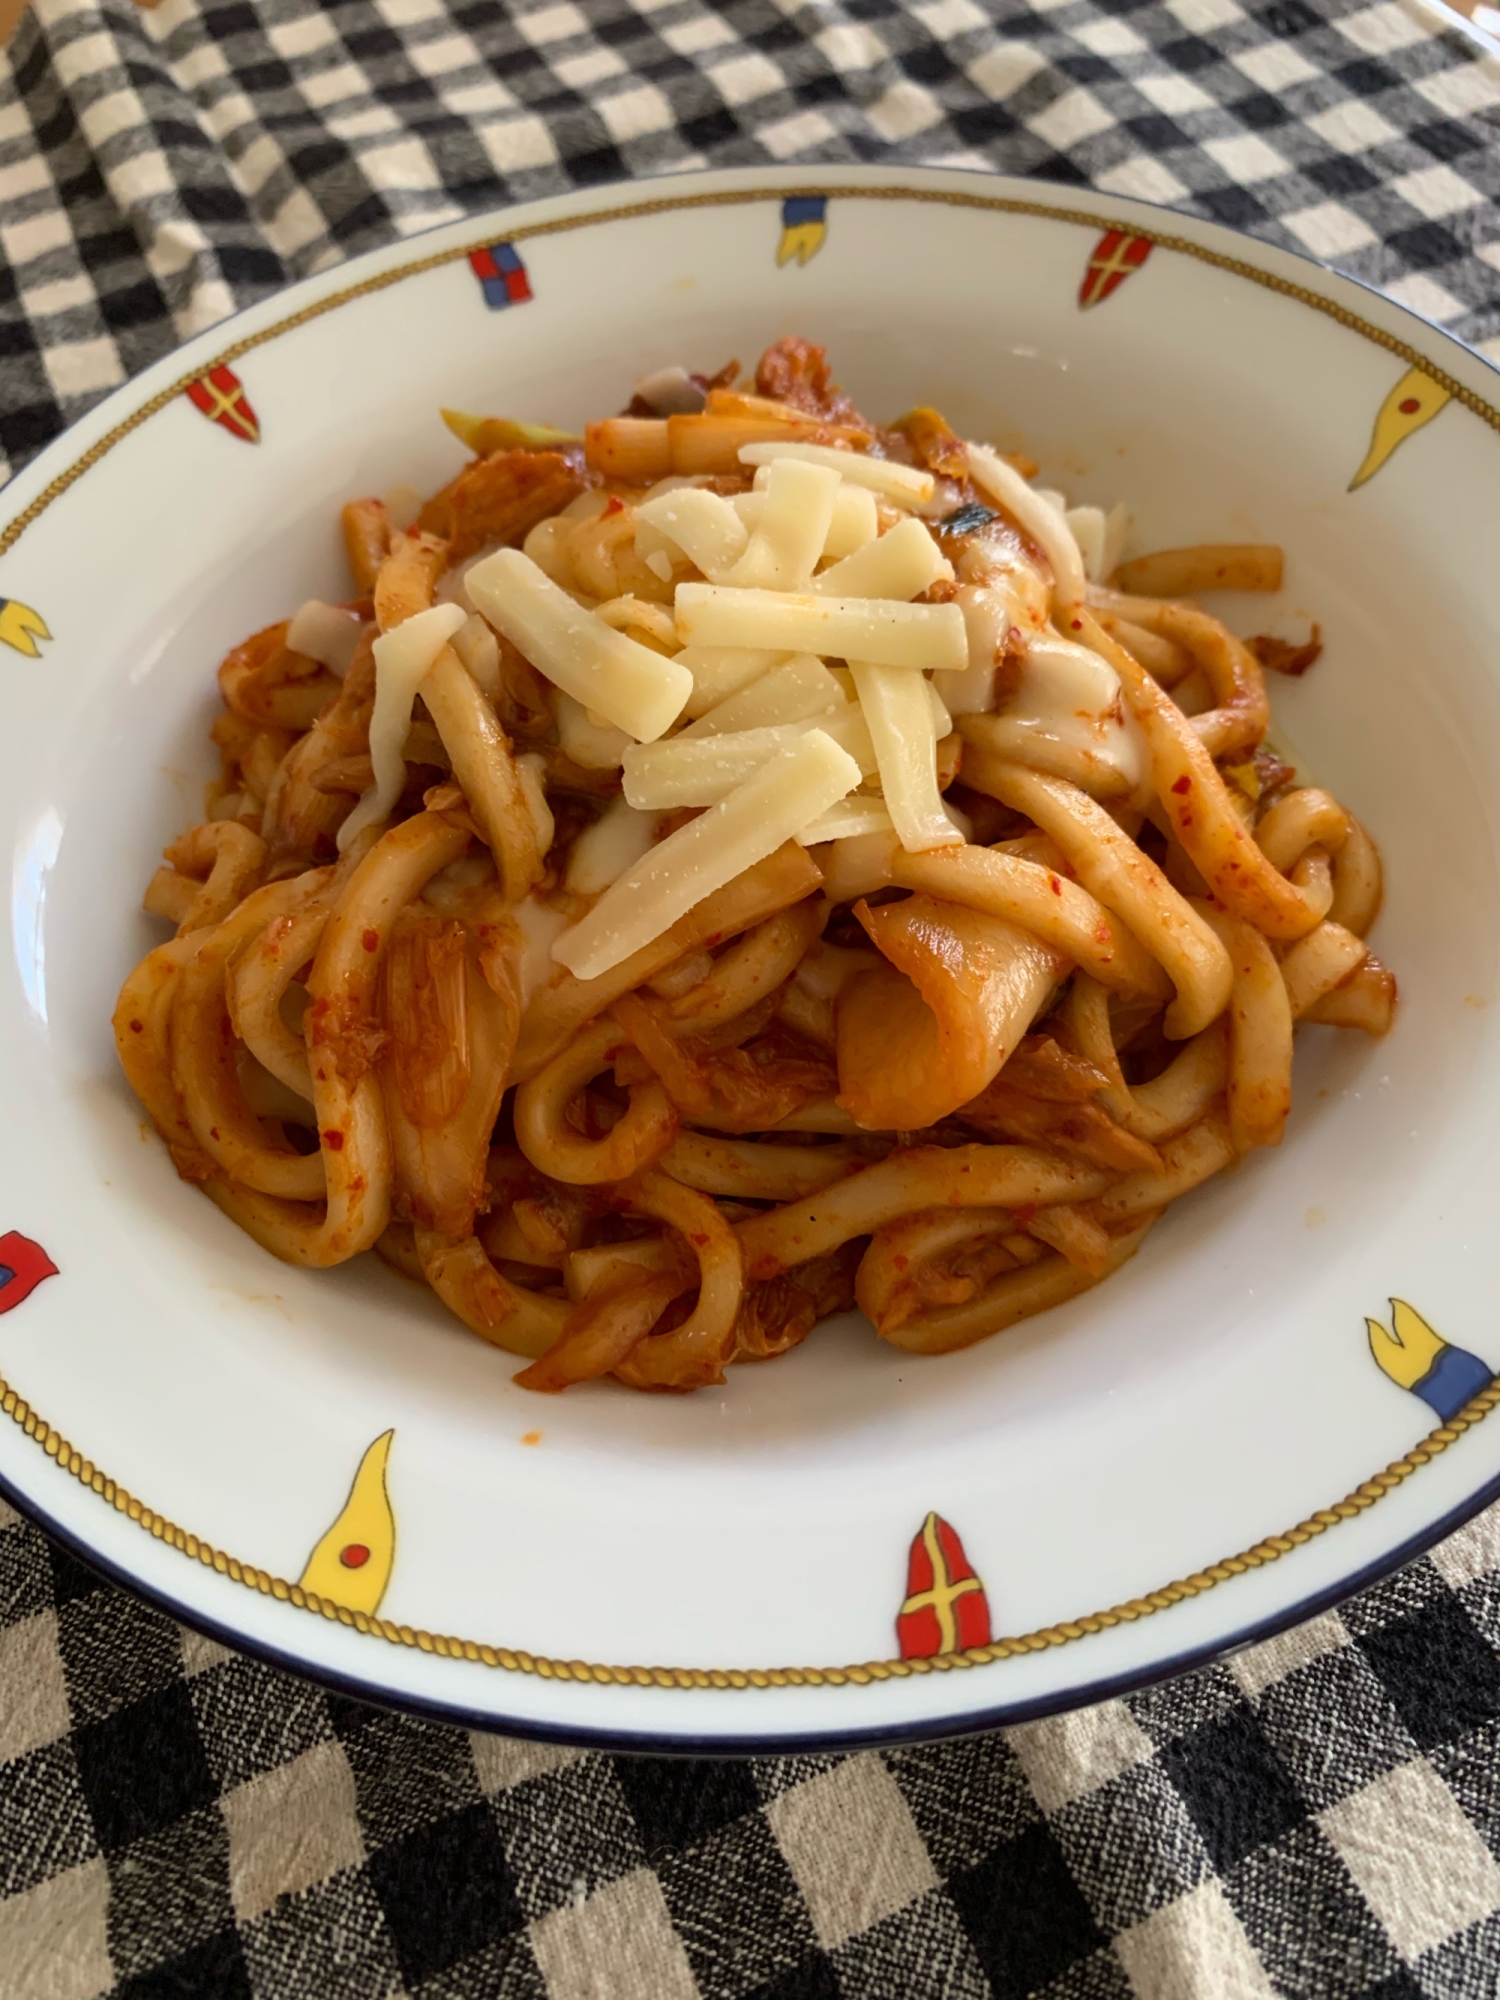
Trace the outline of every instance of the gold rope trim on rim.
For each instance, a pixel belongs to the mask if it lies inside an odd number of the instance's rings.
[[[674,1689],[726,1689],[863,1685],[922,1674],[970,1668],[1056,1647],[1152,1614],[1202,1594],[1233,1577],[1265,1565],[1370,1508],[1482,1421],[1500,1401],[1500,1378],[1494,1379],[1450,1421],[1429,1433],[1419,1444],[1332,1506],[1311,1515],[1283,1534],[1266,1537],[1246,1550],[1159,1589],[1105,1610],[970,1649],[921,1658],[872,1661],[843,1667],[720,1669],[601,1665],[536,1656],[529,1652],[431,1633],[342,1606],[228,1555],[155,1513],[82,1456],[0,1377],[0,1407],[66,1471],[156,1538],[244,1586],[394,1644],[547,1679]]]
[[[658,196],[644,201],[515,227],[502,240],[521,242],[614,221],[629,220],[671,212],[795,198],[799,193],[841,200],[906,201],[1047,219],[1103,231],[1121,226],[1118,219],[1049,203],[931,188],[892,186],[867,187],[828,184],[811,189],[769,188]],[[132,431],[172,402],[209,369],[229,365],[251,351],[347,303],[435,269],[464,260],[497,238],[487,237],[417,259],[351,285],[229,345],[216,356],[159,391],[87,449],[0,532],[0,557],[7,553],[47,508]],[[1439,387],[1500,434],[1500,412],[1408,343],[1313,290],[1181,236],[1131,224],[1133,234],[1304,304],[1423,371]]]

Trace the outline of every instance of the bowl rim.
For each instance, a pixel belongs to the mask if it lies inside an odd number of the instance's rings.
[[[15,476],[34,496],[0,527],[0,558],[98,460],[212,368],[225,365],[343,304],[466,258],[501,239],[512,243],[668,212],[808,195],[859,200],[913,200],[1104,230],[1120,228],[1314,309],[1422,372],[1500,434],[1500,410],[1418,347],[1339,302],[1340,285],[1379,301],[1384,314],[1420,329],[1487,377],[1500,376],[1500,366],[1366,281],[1324,265],[1307,254],[1156,203],[971,168],[829,165],[825,167],[750,167],[645,176],[488,210],[373,248],[236,311],[173,350],[92,407]],[[1500,1496],[1498,1474],[1425,1528],[1343,1577],[1230,1633],[1072,1688],[922,1721],[810,1732],[701,1736],[512,1718],[322,1665],[222,1622],[96,1549],[0,1472],[0,1494],[92,1568],[212,1639],[353,1698],[462,1726],[603,1749],[671,1754],[733,1756],[819,1747],[850,1749],[968,1734],[1085,1706],[1169,1679],[1283,1632],[1388,1576],[1447,1536]],[[331,1608],[251,1566],[212,1552],[106,1480],[111,1501],[141,1526],[248,1585],[332,1616]],[[84,1460],[0,1378],[0,1407],[75,1478]],[[662,1689],[727,1684],[727,1671],[649,1670]],[[427,1639],[377,1619],[344,1615],[342,1622],[408,1645]],[[972,1659],[954,1653],[922,1668],[976,1665],[1024,1648],[1001,1641]],[[799,1684],[847,1685],[864,1671],[837,1669],[796,1670]],[[1453,1440],[1432,1431],[1398,1465],[1413,1469]],[[1465,1429],[1500,1401],[1499,1381],[1464,1414]],[[1282,258],[1321,282],[1302,285],[1270,267]],[[1228,1575],[1282,1553],[1272,1553],[1209,1566]],[[536,1671],[530,1655],[513,1653],[490,1663]],[[253,317],[263,324],[226,343],[225,334]],[[1201,1580],[1194,1589],[1157,1591],[1169,1603],[1209,1586]],[[1099,1615],[1076,1622],[1070,1638],[1100,1627]],[[1155,218],[1205,233],[1207,242],[1160,225]],[[82,454],[72,457],[80,431],[97,432]],[[445,247],[422,254],[423,238],[448,237]],[[1264,263],[1232,254],[1251,245]]]

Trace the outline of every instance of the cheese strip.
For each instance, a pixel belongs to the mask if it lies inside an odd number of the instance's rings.
[[[677,664],[686,667],[693,677],[694,687],[683,712],[691,718],[700,717],[789,657],[784,651],[765,649],[697,646],[682,647],[675,656]]]
[[[693,686],[691,675],[677,664],[604,624],[576,603],[521,551],[503,548],[469,569],[465,583],[474,606],[547,678],[590,709],[641,741],[661,736],[681,712]]]
[[[858,707],[850,704],[838,712],[803,721],[694,738],[683,735],[651,745],[633,746],[625,752],[623,771],[625,797],[634,808],[659,811],[714,805],[773,755],[817,726],[855,759],[864,778],[874,776],[878,767],[871,734]]]
[[[749,531],[730,501],[701,487],[681,486],[638,505],[636,521],[658,532],[712,581],[724,582],[745,552],[750,539]],[[637,550],[645,557],[651,551],[637,530]]]
[[[850,485],[841,481],[836,490],[832,516],[822,552],[823,559],[831,562],[843,558],[874,539],[879,531],[875,495],[867,489]],[[766,489],[762,488],[732,497],[730,503],[747,529],[754,532],[763,518],[767,497]]]
[[[881,801],[854,794],[830,809],[796,836],[803,846],[861,838],[871,835],[892,836],[894,829],[889,811]]]
[[[357,615],[314,598],[304,603],[289,622],[285,644],[290,651],[315,660],[341,678],[346,674],[360,643],[363,627]]]
[[[766,488],[766,504],[743,555],[728,577],[720,579],[739,586],[786,591],[805,589],[824,550],[840,482],[835,471],[791,458],[773,463]]]
[[[900,669],[852,660],[851,669],[876,752],[883,798],[903,848],[912,852],[963,842],[963,834],[946,815],[937,782],[936,761],[937,733],[930,686],[918,676]]]
[[[687,582],[677,587],[675,608],[678,636],[687,644],[765,647],[916,669],[957,671],[968,664],[967,639],[963,614],[956,604],[926,605],[755,590],[737,590]]]
[[[373,642],[376,677],[376,692],[369,732],[369,746],[375,781],[342,824],[336,840],[340,851],[346,851],[358,832],[387,818],[400,796],[407,774],[403,753],[417,689],[438,656],[464,623],[467,615],[460,606],[448,603],[421,610]]]
[[[778,752],[798,740],[806,731],[794,723],[689,739],[681,736],[657,744],[634,746],[626,752],[623,769],[625,799],[636,809],[659,811],[716,804]]]
[[[932,499],[935,489],[933,474],[890,461],[832,447],[778,440],[745,444],[738,451],[739,462],[758,467],[771,465],[775,460],[789,457],[832,468],[845,480],[909,506],[921,506]]]
[[[889,599],[910,601],[939,581],[953,582],[954,572],[924,522],[910,516],[864,547],[820,573],[810,587],[817,594],[848,599]]]
[[[584,981],[601,975],[660,935],[695,905],[763,859],[854,789],[859,781],[859,765],[821,730],[815,729],[780,751],[718,804],[674,832],[622,875],[578,923],[558,938],[553,958]]]
[[[998,502],[1039,546],[1053,569],[1055,606],[1065,610],[1082,602],[1087,584],[1080,549],[1060,509],[1051,500],[1034,490],[1015,468],[988,447],[971,443],[966,447],[972,480],[982,491]]]
[[[839,711],[848,704],[848,697],[831,671],[811,654],[793,656],[718,705],[680,732],[677,741],[795,722]]]

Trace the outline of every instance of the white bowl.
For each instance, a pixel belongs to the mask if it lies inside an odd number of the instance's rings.
[[[439,231],[311,279],[196,340],[102,404],[6,489],[0,522],[0,827],[12,858],[12,941],[0,985],[5,1072],[0,1228],[41,1246],[58,1271],[25,1295],[31,1252],[8,1237],[0,1296],[0,1486],[118,1580],[225,1639],[367,1696],[473,1723],[575,1739],[726,1749],[932,1735],[1048,1712],[1171,1673],[1300,1619],[1426,1547],[1500,1490],[1495,1279],[1496,989],[1500,590],[1492,500],[1500,464],[1496,374],[1472,353],[1377,295],[1265,245],[1139,204],[950,171],[752,169],[583,193]],[[511,1386],[514,1365],[372,1259],[322,1275],[277,1265],[177,1177],[117,1071],[108,1023],[119,979],[156,935],[138,900],[163,842],[193,819],[225,648],[312,594],[341,595],[340,501],[400,481],[433,488],[459,463],[439,403],[572,423],[619,405],[636,374],[675,358],[711,368],[793,330],[828,344],[840,379],[875,414],[933,402],[959,427],[1026,448],[1073,498],[1130,504],[1139,548],[1196,540],[1276,540],[1289,552],[1283,597],[1229,609],[1249,630],[1322,621],[1328,651],[1304,682],[1274,684],[1278,737],[1369,824],[1384,852],[1389,895],[1373,941],[1401,979],[1400,1022],[1385,1043],[1318,1029],[1301,1038],[1288,1139],[1177,1206],[1121,1275],[1074,1303],[952,1358],[924,1361],[878,1343],[853,1315],[780,1362],[688,1398],[643,1398],[600,1384],[546,1402]],[[371,1442],[388,1431],[395,1563],[377,1613],[308,1605],[298,1579]],[[901,1660],[894,1625],[929,1513],[952,1525],[985,1587],[995,1643],[975,1653]],[[1364,1322],[1405,1298],[1474,1365],[1447,1356],[1423,1401],[1376,1369]],[[261,426],[257,445],[206,419],[183,390],[214,365],[232,368]],[[489,308],[468,252],[509,239],[525,264],[505,309]],[[1400,442],[1352,493],[1383,405]],[[1129,272],[1107,298],[1080,310],[1114,265]]]

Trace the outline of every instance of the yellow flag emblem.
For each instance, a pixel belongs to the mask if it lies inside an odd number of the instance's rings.
[[[38,640],[51,641],[52,635],[41,615],[29,606],[17,600],[0,597],[0,641],[32,659],[41,656]]]
[[[1399,446],[1438,415],[1451,398],[1451,392],[1442,388],[1420,369],[1410,369],[1386,397],[1376,418],[1368,451],[1348,490],[1353,491],[1368,481],[1380,469]]]
[[[827,234],[827,198],[822,196],[789,197],[782,203],[782,230],[776,257],[778,268],[792,261],[803,267],[820,251]]]
[[[389,1429],[371,1443],[363,1455],[343,1509],[314,1549],[299,1580],[303,1589],[349,1609],[373,1614],[377,1610],[390,1578],[395,1556],[395,1522],[386,1487],[386,1469],[394,1431]]]

